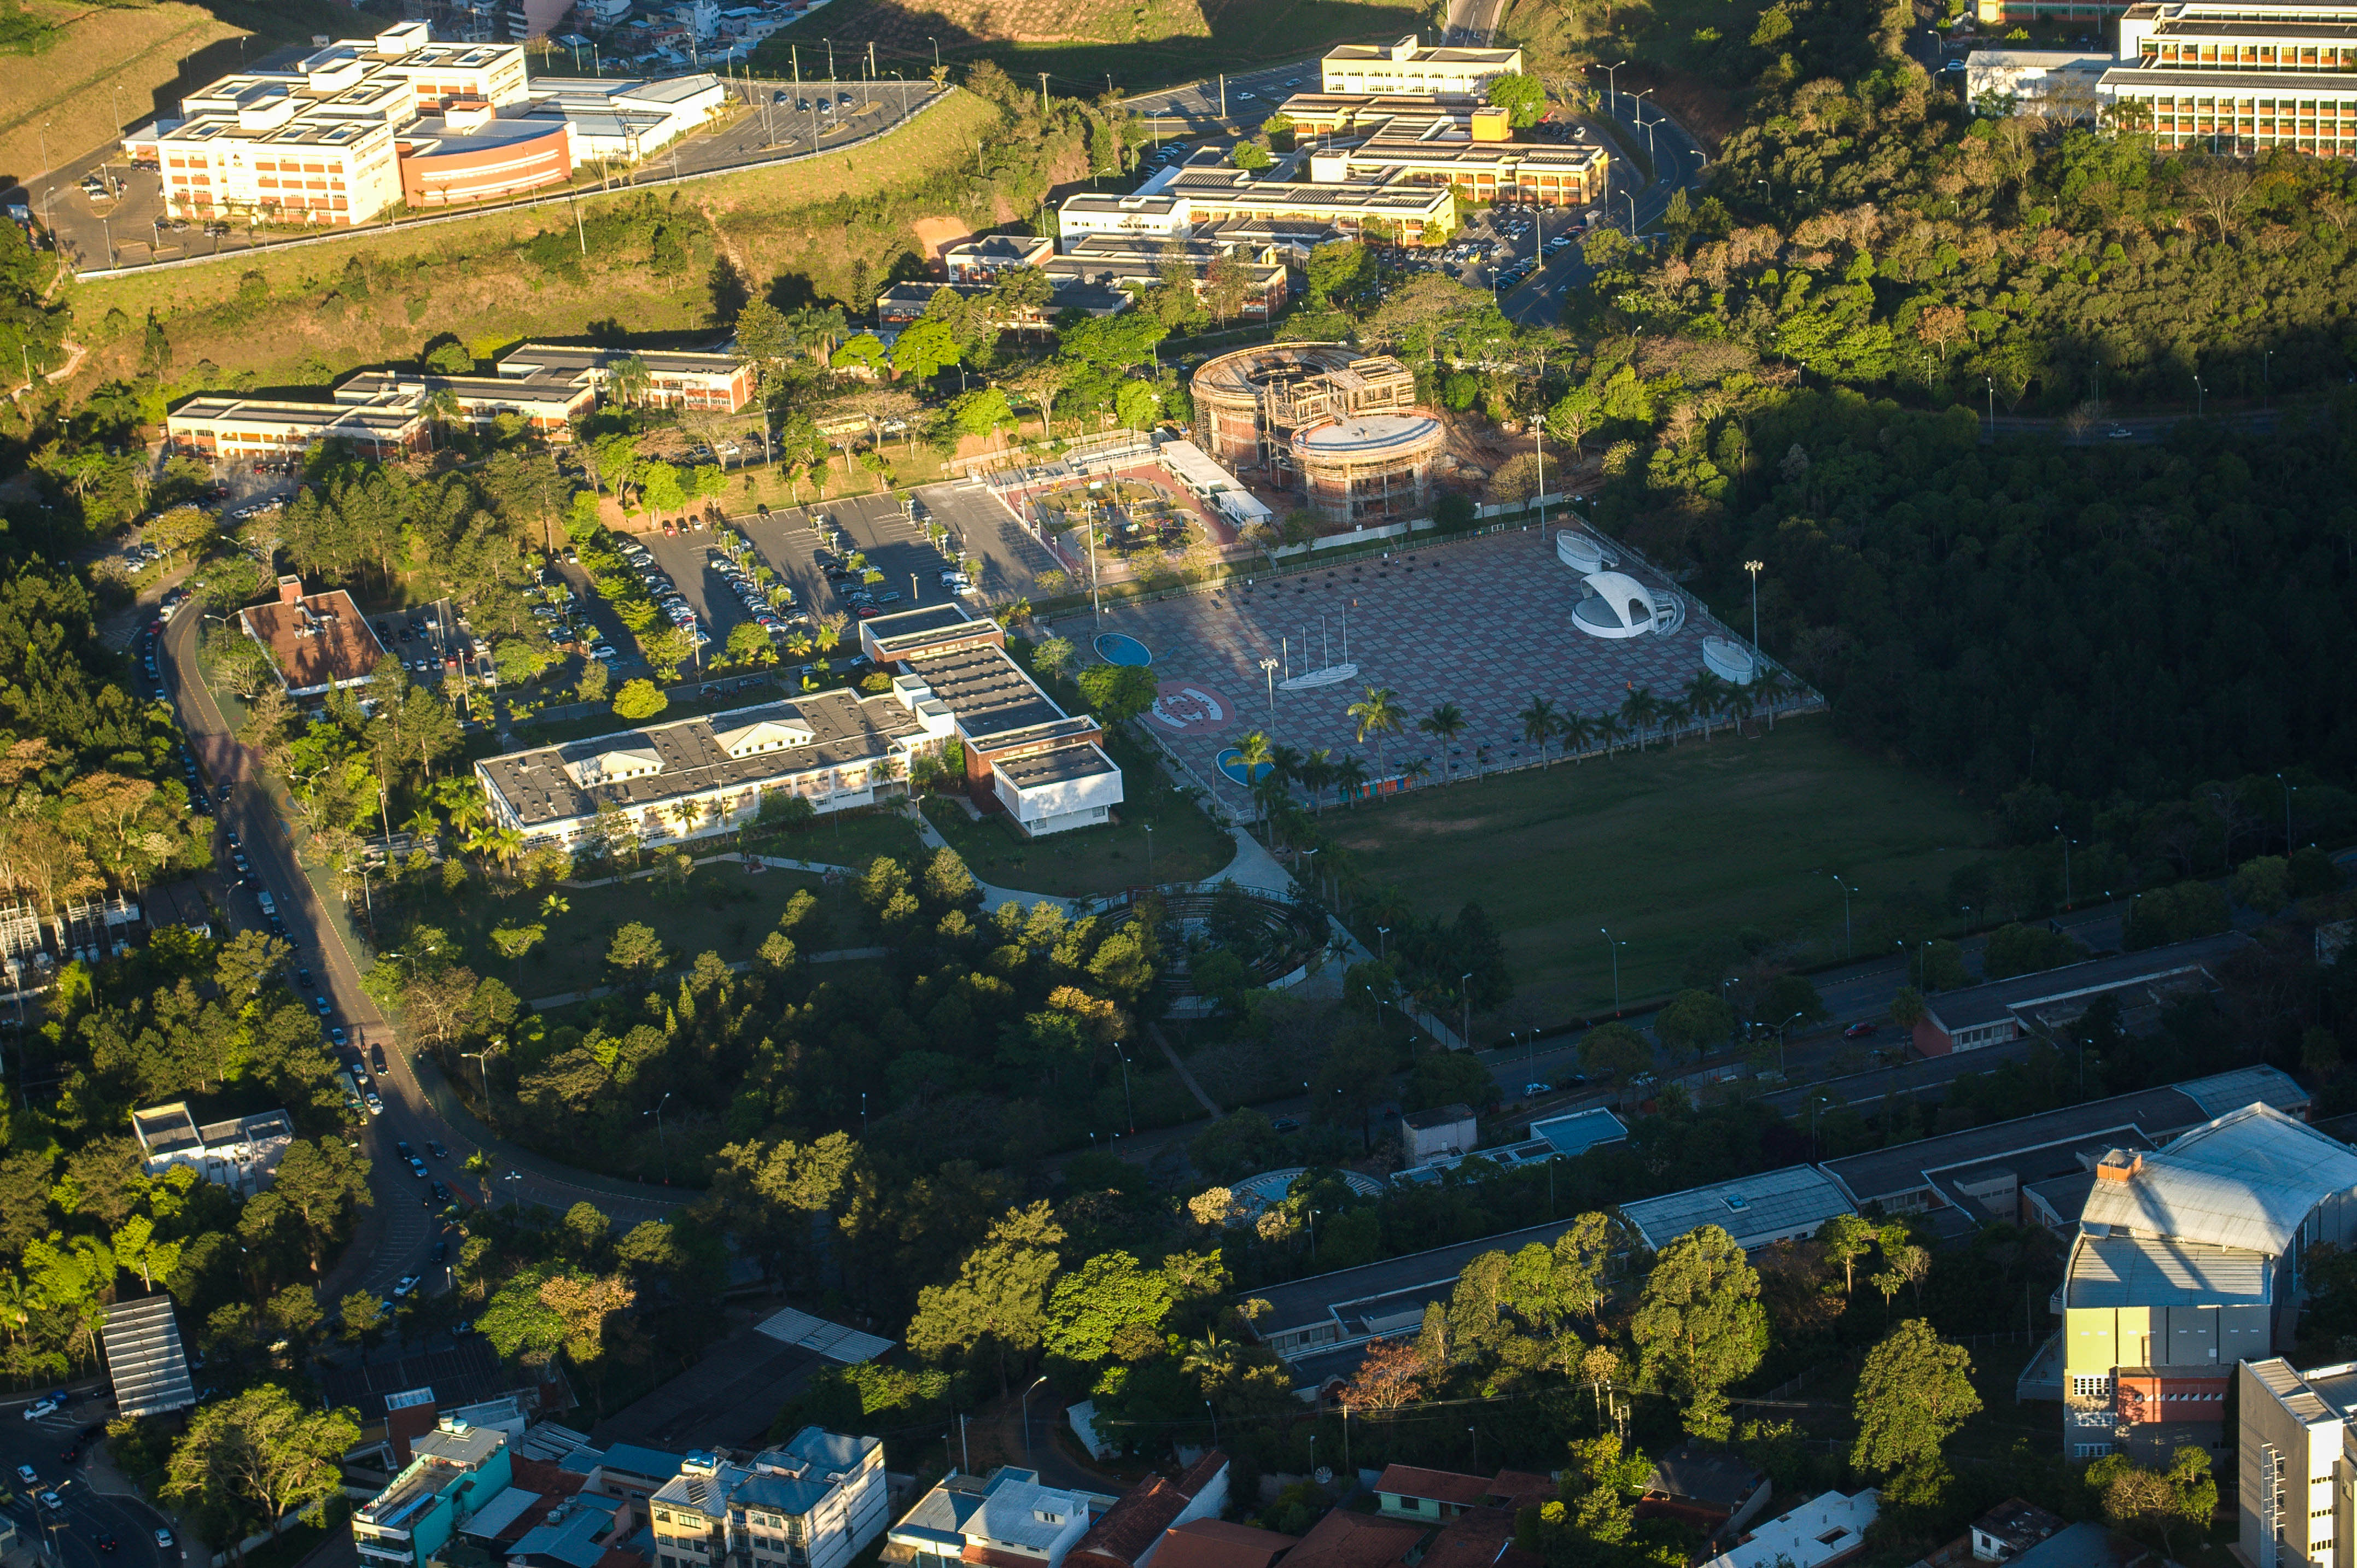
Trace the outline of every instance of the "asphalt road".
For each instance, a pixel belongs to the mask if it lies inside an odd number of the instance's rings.
[[[1318,59],[1311,58],[1135,95],[1126,100],[1126,106],[1146,119],[1150,136],[1155,140],[1238,128],[1254,131],[1291,93],[1318,91],[1322,81]]]
[[[405,1139],[463,1203],[538,1203],[561,1211],[586,1198],[624,1227],[667,1213],[683,1201],[652,1187],[591,1176],[503,1145],[488,1148],[494,1168],[479,1177],[467,1176],[463,1165],[482,1144],[436,1112],[426,1091],[428,1081],[446,1091],[435,1061],[413,1057],[360,982],[361,960],[348,945],[296,864],[279,798],[251,751],[238,743],[195,665],[198,611],[185,608],[167,627],[164,639],[164,682],[208,786],[229,785],[230,798],[217,807],[216,853],[227,866],[227,832],[235,832],[253,868],[253,885],[230,894],[228,921],[238,930],[264,926],[256,893],[270,889],[287,925],[296,964],[311,969],[315,983],[304,997],[325,996],[329,1010],[321,1026],[339,1024],[351,1032],[356,1050],[384,1047],[388,1069],[371,1078],[385,1109],[355,1131],[358,1144],[371,1160],[374,1206],[364,1214],[352,1245],[321,1284],[324,1301],[361,1288],[387,1294],[400,1276],[428,1273],[430,1248],[442,1225],[438,1213],[420,1198],[429,1188],[396,1156],[395,1143]],[[427,1146],[437,1142],[448,1151],[447,1159],[434,1159]]]
[[[1607,109],[1614,125],[1614,136],[1606,140],[1611,155],[1608,193],[1602,207],[1602,220],[1640,237],[1655,229],[1677,189],[1698,189],[1707,167],[1707,156],[1698,144],[1662,111],[1627,94],[1609,95]],[[1563,300],[1573,288],[1586,285],[1592,274],[1579,244],[1564,249],[1501,301],[1502,313],[1521,326],[1550,324],[1559,317]],[[1646,146],[1655,165],[1655,178],[1641,187],[1634,183],[1640,167],[1622,153],[1630,145]]]
[[[25,1545],[53,1544],[60,1568],[178,1568],[183,1555],[177,1544],[169,1550],[157,1547],[152,1532],[171,1522],[137,1498],[99,1491],[91,1485],[86,1459],[69,1466],[60,1457],[87,1427],[102,1423],[112,1413],[102,1398],[87,1394],[58,1412],[28,1423],[21,1418],[30,1400],[16,1400],[0,1406],[0,1481],[16,1499],[5,1506]],[[35,1492],[55,1487],[64,1508],[54,1513],[34,1502]],[[39,1476],[38,1486],[27,1486],[16,1472],[27,1464]],[[102,1551],[97,1542],[109,1536],[117,1543],[113,1551]]]

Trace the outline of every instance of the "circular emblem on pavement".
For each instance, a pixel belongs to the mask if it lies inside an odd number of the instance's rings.
[[[1232,704],[1217,693],[1191,682],[1166,682],[1159,683],[1157,699],[1149,712],[1153,721],[1174,732],[1215,728],[1226,723],[1233,711]]]

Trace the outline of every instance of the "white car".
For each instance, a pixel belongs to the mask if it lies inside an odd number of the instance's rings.
[[[401,1277],[393,1288],[393,1295],[396,1299],[404,1298],[414,1291],[419,1283],[419,1276],[413,1274]]]
[[[30,1465],[21,1465],[16,1467],[16,1473],[20,1481],[28,1487],[37,1486],[38,1479],[37,1471]]]
[[[157,1528],[154,1532],[155,1544],[160,1551],[169,1551],[175,1548],[177,1543],[172,1532],[168,1529]]]
[[[371,1115],[382,1115],[384,1111],[383,1102],[377,1093],[371,1090],[365,1095],[364,1100],[368,1112]]]

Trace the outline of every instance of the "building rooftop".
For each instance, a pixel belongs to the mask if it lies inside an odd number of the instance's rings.
[[[970,739],[985,740],[1062,721],[1068,717],[1013,661],[1004,650],[991,644],[970,644],[906,655],[909,668],[954,714],[960,730]]]
[[[1677,1238],[1705,1225],[1718,1225],[1748,1250],[1795,1233],[1810,1233],[1834,1216],[1857,1212],[1855,1207],[1835,1184],[1812,1165],[1795,1165],[1620,1206],[1622,1217],[1639,1231],[1648,1248],[1657,1251]]]
[[[2009,1560],[2016,1568],[2135,1568],[2138,1564],[2160,1561],[2157,1554],[2126,1536],[2115,1533],[2099,1522],[2091,1520],[2063,1527],[2049,1538],[2027,1549],[2019,1556]]]
[[[1359,1336],[1414,1330],[1427,1301],[1446,1298],[1468,1260],[1492,1250],[1512,1252],[1534,1242],[1550,1247],[1571,1228],[1571,1221],[1561,1220],[1260,1288],[1253,1294],[1269,1302],[1272,1309],[1253,1325],[1262,1338],[1317,1324],[1336,1323],[1349,1334]]]
[[[1020,791],[1119,772],[1118,767],[1094,743],[1076,740],[1050,750],[1012,759],[994,761],[994,770]]]
[[[1851,1555],[1864,1548],[1866,1532],[1878,1514],[1878,1493],[1870,1487],[1852,1496],[1829,1491],[1759,1527],[1708,1563],[1705,1568],[1811,1568]]]
[[[1489,1477],[1425,1468],[1395,1463],[1386,1466],[1371,1489],[1382,1494],[1432,1499],[1461,1507],[1479,1506],[1491,1494],[1492,1487]]]
[[[2066,1289],[2066,1305],[2075,1308],[2246,1305],[2267,1304],[2272,1298],[2272,1262],[2264,1253],[2155,1238],[2089,1235],[2082,1237],[2073,1251]]]
[[[195,1403],[195,1391],[178,1328],[171,1297],[158,1294],[108,1306],[101,1342],[121,1413],[126,1417],[152,1415],[187,1408]]]
[[[1301,1538],[1208,1517],[1168,1530],[1155,1555],[1156,1568],[1271,1568],[1275,1560],[1297,1544]]]
[[[2261,1101],[2233,1111],[2185,1133],[2158,1152],[2100,1166],[2081,1219],[2086,1226],[2106,1226],[2278,1256],[2287,1251],[2310,1213],[2328,1197],[2357,1188],[2357,1151]]]
[[[249,420],[261,426],[284,426],[310,431],[323,437],[343,433],[361,440],[398,440],[417,426],[424,416],[414,408],[390,405],[375,406],[322,402],[303,402],[201,395],[187,400],[170,413],[173,420],[226,423]]]
[[[1404,1114],[1401,1119],[1404,1125],[1415,1131],[1430,1131],[1454,1127],[1464,1122],[1475,1119],[1475,1113],[1469,1106],[1458,1102],[1448,1105]]]
[[[1326,421],[1297,430],[1292,436],[1293,446],[1303,454],[1334,460],[1369,455],[1397,447],[1416,446],[1437,439],[1440,428],[1437,419],[1422,414],[1366,413]]]
[[[1656,1463],[1645,1481],[1645,1493],[1671,1500],[1695,1504],[1731,1514],[1741,1508],[1769,1478],[1759,1466],[1732,1453],[1704,1450],[1690,1443],[1681,1444]]]
[[[1625,1140],[1628,1128],[1609,1110],[1598,1107],[1532,1122],[1529,1130],[1533,1137],[1544,1140],[1557,1155],[1573,1158],[1593,1147]]]
[[[922,723],[891,694],[861,697],[846,690],[836,690],[489,758],[477,765],[526,829],[585,817],[609,804],[634,810],[685,795],[734,787],[747,789],[817,768],[869,762],[889,755],[896,741],[922,732]]]
[[[1066,1561],[1134,1564],[1141,1555],[1152,1554],[1175,1519],[1190,1502],[1220,1478],[1229,1465],[1228,1455],[1215,1448],[1205,1453],[1175,1479],[1154,1474],[1120,1498],[1074,1544]]]
[[[345,590],[301,596],[295,603],[273,602],[249,607],[240,612],[247,631],[269,651],[290,691],[306,692],[357,683],[370,679],[386,651],[374,630]]]
[[[1926,996],[1927,1018],[1949,1034],[2119,988],[2206,973],[2206,968],[2249,946],[2249,938],[2232,932],[2140,951],[2101,958]],[[2203,81],[2215,81],[2212,73],[2200,76]]]
[[[1857,1204],[1893,1200],[1933,1187],[1933,1172],[1947,1172],[2042,1148],[2083,1144],[2098,1137],[2136,1133],[2157,1144],[2216,1114],[2203,1102],[2243,1092],[2284,1111],[2305,1109],[2309,1098],[2287,1076],[2265,1068],[2255,1079],[2241,1072],[2134,1092],[1823,1162],[1820,1168],[1838,1181]]]
[[[2015,1556],[2066,1528],[2066,1521],[2047,1509],[2017,1497],[1997,1505],[1974,1522],[1972,1529],[1976,1537],[1986,1537],[2001,1552],[2000,1561]],[[1982,1542],[1975,1540],[1976,1552]]]
[[[1425,1526],[1337,1508],[1327,1512],[1287,1555],[1280,1568],[1384,1568],[1405,1562],[1427,1533]]]

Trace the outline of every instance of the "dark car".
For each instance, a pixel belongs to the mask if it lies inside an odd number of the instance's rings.
[[[414,1159],[414,1152],[411,1144],[405,1140],[398,1140],[395,1146],[397,1156],[405,1162]]]
[[[1281,1134],[1298,1131],[1303,1124],[1298,1119],[1288,1117],[1280,1117],[1273,1120],[1270,1124],[1273,1131]]]
[[[426,1146],[430,1156],[439,1160],[447,1161],[450,1157],[448,1149],[437,1141],[429,1140]]]
[[[95,1540],[94,1544],[100,1552],[112,1553],[118,1550],[119,1542],[116,1537],[111,1533],[102,1533]]]
[[[431,1186],[431,1192],[434,1201],[438,1204],[448,1204],[452,1198],[451,1190],[447,1184],[439,1180],[435,1180]]]
[[[449,1252],[449,1244],[447,1239],[437,1239],[431,1251],[431,1258],[434,1262],[438,1263],[447,1262]]]
[[[60,1451],[59,1457],[60,1464],[71,1466],[79,1462],[83,1452],[80,1444],[76,1443]]]
[[[323,1018],[330,1016],[333,1011],[332,1004],[324,994],[315,996],[314,1004],[317,1015]]]
[[[380,1073],[387,1071],[387,1060],[384,1049],[382,1044],[372,1044],[370,1047],[370,1059],[373,1070]]]
[[[296,972],[296,979],[300,989],[314,989],[314,981],[312,972],[306,966],[297,965]]]

